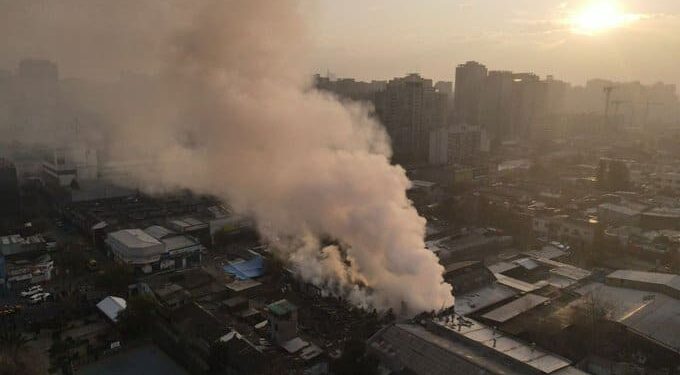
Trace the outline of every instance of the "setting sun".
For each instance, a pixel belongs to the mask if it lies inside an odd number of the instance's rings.
[[[596,1],[584,7],[570,17],[569,16],[568,22],[573,32],[581,34],[586,34],[590,35],[621,27],[636,21],[639,19],[638,15],[626,13],[622,10],[618,3],[614,1]]]

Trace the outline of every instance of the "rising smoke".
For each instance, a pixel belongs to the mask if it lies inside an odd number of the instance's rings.
[[[360,306],[407,313],[438,309],[452,305],[451,286],[443,282],[443,269],[436,256],[424,247],[425,223],[404,194],[410,183],[403,169],[389,164],[390,150],[389,141],[382,127],[368,116],[368,107],[343,103],[311,88],[305,29],[298,2],[292,0],[198,1],[201,5],[193,19],[169,40],[170,48],[165,57],[160,88],[143,100],[137,110],[128,112],[115,132],[114,154],[128,158],[153,156],[165,162],[159,164],[160,174],[140,173],[138,177],[150,190],[159,186],[185,188],[222,197],[238,212],[254,218],[262,235],[285,261],[303,278],[319,286],[328,293],[341,296]],[[323,240],[332,239],[335,245],[322,246]]]

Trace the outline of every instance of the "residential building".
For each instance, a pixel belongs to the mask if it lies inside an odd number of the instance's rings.
[[[51,281],[54,268],[54,263],[50,256],[46,254],[36,258],[11,261],[5,259],[6,283],[10,288],[20,287],[29,284],[37,284]]]
[[[439,81],[435,83],[434,87],[437,92],[451,96],[453,95],[453,82],[449,81]]]
[[[483,65],[474,61],[469,61],[460,65],[456,68],[455,77],[454,104],[456,118],[456,122],[466,123],[472,125],[480,125],[480,106],[483,88],[487,75],[487,68]]]
[[[12,221],[17,220],[20,212],[20,194],[16,168],[13,163],[5,159],[0,158],[0,223],[7,221]]]
[[[48,159],[43,162],[43,177],[47,185],[66,187],[76,184],[80,181],[94,180],[98,178],[98,162],[96,150],[91,149],[84,147],[73,147],[71,148],[57,149],[53,151]]]
[[[676,172],[666,172],[664,173],[655,173],[650,176],[650,181],[654,187],[659,191],[665,192],[676,193],[680,192],[680,173]]]
[[[296,338],[298,334],[298,316],[297,307],[287,300],[283,299],[266,306],[269,313],[268,321],[271,328],[272,341],[280,345],[282,345]]]
[[[597,229],[597,224],[584,220],[573,218],[567,215],[539,216],[532,217],[532,228],[535,234],[551,239],[564,241],[572,245],[581,247],[587,245],[592,245],[595,240]]]
[[[329,77],[322,77],[318,74],[314,76],[316,88],[318,89],[334,93],[343,99],[349,99],[357,101],[364,101],[373,102],[376,93],[385,89],[387,82],[385,81],[373,81],[369,82],[357,81],[355,79],[345,78],[334,80]]]
[[[434,129],[430,131],[429,149],[429,163],[435,165],[445,165],[470,164],[477,159],[481,151],[482,137],[482,131],[478,126],[459,125]]]
[[[639,226],[643,212],[647,209],[646,205],[629,202],[623,202],[619,204],[611,203],[606,202],[599,205],[597,209],[598,213],[598,221],[604,224],[613,225],[620,225]]]
[[[402,161],[426,161],[428,156],[429,130],[444,126],[447,122],[447,94],[438,92],[434,88],[431,80],[423,78],[417,74],[411,74],[402,78],[396,78],[388,82],[384,91],[376,93],[376,112],[392,140],[394,159]]]
[[[51,61],[32,59],[26,59],[20,61],[14,84],[14,96],[13,121],[18,124],[13,130],[14,136],[20,139],[44,139],[44,131],[54,131],[58,116],[59,94],[59,74],[57,65]]]
[[[512,113],[511,122],[510,139],[517,139],[525,137],[529,134],[536,119],[545,114],[545,85],[538,76],[532,73],[513,73],[512,98]]]
[[[480,102],[480,124],[487,132],[493,143],[498,143],[509,138],[511,134],[512,118],[513,92],[513,73],[508,71],[490,71],[483,85]]]
[[[162,270],[183,268],[200,263],[201,251],[205,248],[193,237],[178,235],[168,229],[158,226],[152,226],[145,230],[137,229],[127,229],[114,232],[108,234],[105,241],[111,254],[117,261],[134,266],[138,270],[144,273],[149,273]]]
[[[618,270],[606,276],[606,284],[610,286],[617,287],[627,288],[658,293],[662,293],[670,297],[680,300],[680,275],[672,274],[649,272],[630,270]]]
[[[0,237],[0,254],[6,257],[29,255],[33,255],[45,251],[47,244],[45,239],[42,235],[38,234],[25,237],[19,234],[9,235]]]

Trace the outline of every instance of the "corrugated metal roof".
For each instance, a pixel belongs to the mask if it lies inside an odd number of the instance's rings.
[[[627,288],[622,288],[610,286],[599,283],[591,283],[577,290],[577,292],[585,296],[591,296],[609,310],[609,319],[618,322],[643,337],[647,337],[680,354],[680,321],[679,317],[680,307],[680,301],[660,293],[655,293]]]
[[[369,340],[369,348],[381,354],[384,360],[394,370],[400,371],[406,369],[417,375],[448,375],[465,364],[478,369],[483,369],[493,374],[502,374],[515,375],[522,374],[521,371],[502,361],[495,360],[477,349],[452,340],[441,337],[421,326],[409,324],[396,324],[380,331]]]
[[[632,270],[617,270],[608,275],[607,278],[613,278],[657,284],[663,284],[665,285],[673,283],[675,279],[680,277],[680,276],[673,274],[658,273],[638,271]]]
[[[532,270],[538,267],[540,267],[539,266],[536,262],[529,258],[520,258],[522,259],[518,259],[511,261],[514,263],[526,269],[527,270]]]
[[[223,267],[224,272],[234,275],[237,278],[241,280],[250,279],[262,276],[264,273],[264,261],[261,255],[257,255],[252,258],[248,260],[240,260],[231,262]]]
[[[487,313],[483,315],[484,318],[501,323],[505,322],[549,300],[548,298],[529,293],[513,301]]]
[[[510,298],[517,294],[514,290],[506,286],[496,283],[465,294],[455,296],[455,309],[458,314],[462,315],[466,315]]]
[[[489,270],[493,273],[501,273],[520,267],[517,264],[509,262],[502,261],[488,266]]]
[[[505,285],[522,292],[531,292],[539,289],[549,284],[545,281],[540,281],[534,284],[529,283],[498,273],[494,274],[494,275],[499,283]]]
[[[548,374],[569,366],[570,362],[566,359],[531,345],[525,343],[494,329],[473,320],[465,318],[466,324],[459,327],[456,320],[447,323],[442,321],[435,323],[457,334],[460,334],[492,349],[499,354],[510,358],[518,362],[542,372]]]
[[[198,246],[201,244],[188,237],[184,236],[173,236],[162,239],[163,244],[165,245],[165,249],[167,252],[171,252],[182,249],[189,248],[193,246]]]
[[[528,256],[535,258],[540,258],[551,259],[558,258],[567,254],[567,252],[560,249],[552,245],[546,245],[542,249],[529,251],[522,253]]]
[[[174,234],[174,232],[164,227],[156,225],[154,225],[145,229],[144,231],[153,237],[159,240],[160,240],[167,236]]]

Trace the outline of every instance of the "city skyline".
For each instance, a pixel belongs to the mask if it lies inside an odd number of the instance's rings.
[[[680,83],[680,76],[673,67],[680,56],[680,36],[674,32],[680,25],[680,3],[668,0],[612,0],[546,1],[524,0],[509,2],[495,0],[465,1],[430,0],[418,7],[404,1],[341,2],[305,0],[299,7],[309,31],[306,53],[309,74],[332,72],[337,76],[354,77],[360,80],[384,80],[414,72],[439,80],[452,81],[456,64],[470,60],[481,61],[491,70],[508,70],[535,73],[542,77],[547,75],[579,85],[591,78],[627,81]],[[73,7],[62,6],[40,0],[16,3],[0,1],[3,38],[0,47],[13,53],[0,56],[0,68],[9,69],[26,57],[50,59],[58,63],[63,77],[91,78],[108,80],[117,78],[122,70],[157,72],[168,52],[163,46],[169,36],[189,23],[188,4],[178,0],[155,4],[130,2],[122,6],[78,0],[68,0]],[[92,24],[89,19],[105,13],[107,22]],[[151,13],[158,23],[146,22]],[[72,7],[79,12],[64,12]]]
[[[0,375],[77,374],[251,375],[652,374],[680,375],[680,237],[680,32],[680,0],[671,0],[217,0],[0,0],[0,229]]]
[[[456,63],[471,60],[481,61],[493,70],[531,71],[541,76],[552,74],[557,78],[581,85],[589,78],[594,78],[651,83],[658,81],[679,83],[680,77],[673,67],[680,53],[677,29],[680,24],[680,3],[666,0],[617,0],[545,1],[523,0],[510,2],[492,0],[470,1],[429,1],[416,7],[405,1],[374,1],[357,13],[358,2],[352,1],[339,3],[326,0],[319,7],[319,18],[312,25],[319,32],[316,39],[320,52],[316,55],[318,69],[323,71],[327,68],[341,76],[354,76],[360,79],[383,79],[416,71],[436,80],[451,80]],[[602,30],[582,30],[599,22],[608,27]],[[618,11],[607,10],[613,4]]]

